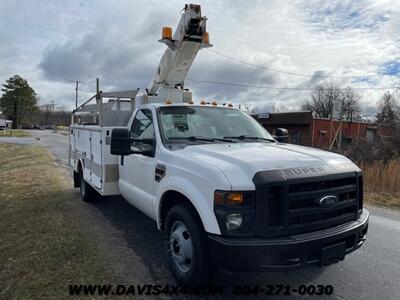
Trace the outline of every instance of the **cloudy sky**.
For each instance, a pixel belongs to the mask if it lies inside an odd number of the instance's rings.
[[[272,107],[295,109],[310,95],[309,89],[326,82],[344,87],[348,86],[364,89],[359,91],[367,112],[385,91],[371,88],[400,86],[400,0],[321,1],[305,0],[233,1],[197,1],[202,7],[202,13],[208,17],[207,27],[214,52],[201,50],[188,76],[195,81],[187,81],[186,86],[193,90],[195,99],[203,98],[254,104],[261,110]],[[57,105],[72,108],[75,100],[74,84],[68,81],[78,79],[85,82],[80,87],[80,101],[93,94],[95,89],[95,78],[99,76],[102,90],[146,88],[166,47],[158,41],[162,26],[176,26],[180,17],[179,12],[187,1],[73,1],[42,1],[38,0],[24,1],[0,0],[0,83],[15,74],[19,74],[28,80],[40,97],[40,105],[54,100]],[[236,83],[246,86],[233,86],[205,83],[204,81]],[[366,77],[350,77],[348,76],[373,75]]]

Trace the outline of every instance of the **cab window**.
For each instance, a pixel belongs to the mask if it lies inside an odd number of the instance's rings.
[[[147,110],[140,110],[136,115],[132,125],[131,132],[131,137],[134,138],[154,138],[154,129],[152,115],[151,111],[146,109]]]

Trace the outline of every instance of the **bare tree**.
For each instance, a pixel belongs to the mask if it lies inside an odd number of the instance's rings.
[[[254,105],[249,103],[245,103],[244,105],[241,105],[241,109],[250,115],[253,113],[254,113],[255,109],[255,106]]]
[[[380,99],[378,103],[378,111],[376,117],[378,122],[383,123],[393,123],[397,121],[400,121],[400,108],[397,102],[396,96],[395,93],[387,92],[380,98]]]
[[[352,120],[354,116],[359,114],[361,111],[360,96],[353,90],[349,87],[345,89],[341,89],[333,85],[320,85],[318,89],[311,94],[311,100],[305,101],[301,107],[304,110],[313,110],[318,117],[325,118],[337,117],[346,120]]]
[[[324,86],[320,85],[318,89],[311,94],[311,100],[307,100],[302,106],[302,109],[307,110],[313,110],[318,117],[325,118],[330,118],[334,112],[335,106],[339,101],[340,96],[340,92],[335,87],[326,85]]]
[[[352,121],[355,117],[359,116],[362,110],[362,107],[360,102],[361,96],[355,92],[355,91],[348,87],[347,89],[341,91],[341,98],[343,107],[342,110],[343,115],[342,116],[343,119]]]

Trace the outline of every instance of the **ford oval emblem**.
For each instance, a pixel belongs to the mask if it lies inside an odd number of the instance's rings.
[[[326,195],[328,196],[324,196],[320,198],[319,198],[318,202],[319,206],[324,207],[330,207],[334,205],[337,201],[337,196],[333,195]]]

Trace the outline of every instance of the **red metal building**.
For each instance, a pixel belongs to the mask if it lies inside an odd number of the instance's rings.
[[[319,118],[315,117],[312,111],[302,111],[298,112],[289,112],[254,115],[252,116],[261,123],[269,132],[273,134],[274,130],[278,128],[286,128],[289,133],[289,143],[328,149],[333,143],[336,147],[341,135],[341,143],[349,143],[363,139],[371,143],[377,138],[389,135],[389,129],[385,127],[379,126],[375,123],[356,121],[344,121]]]

